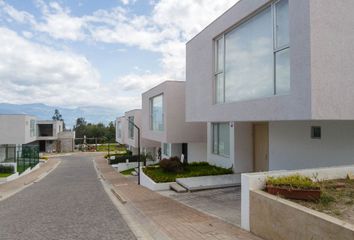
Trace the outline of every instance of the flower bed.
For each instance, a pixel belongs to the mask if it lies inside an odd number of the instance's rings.
[[[271,194],[275,195],[279,195],[289,199],[308,200],[315,201],[319,199],[321,195],[321,191],[319,183],[311,180],[310,178],[296,174],[294,175],[285,176],[279,177],[268,177],[266,181],[266,191]]]
[[[180,172],[168,172],[164,170],[158,165],[149,166],[143,169],[144,173],[155,182],[158,183],[175,182],[177,178],[182,178],[202,176],[220,175],[231,174],[233,173],[232,169],[227,169],[211,165],[206,162],[196,162],[183,166],[184,170]]]

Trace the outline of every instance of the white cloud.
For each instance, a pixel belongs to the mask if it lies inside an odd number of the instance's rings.
[[[113,84],[107,86],[102,84],[99,73],[90,63],[85,57],[69,52],[58,51],[54,49],[37,44],[23,38],[13,31],[2,27],[0,30],[0,44],[3,48],[0,52],[0,102],[24,103],[35,102],[42,102],[50,105],[67,106],[101,106],[118,108],[117,103],[123,103],[129,106],[136,107],[136,102],[132,104],[130,95],[123,96],[117,95]]]
[[[44,33],[56,40],[83,41],[93,41],[97,43],[105,43],[120,44],[116,51],[124,51],[121,45],[129,46],[160,53],[161,57],[160,61],[162,72],[149,73],[145,71],[129,74],[104,85],[98,73],[85,57],[73,54],[67,51],[61,52],[29,42],[13,32],[9,33],[12,39],[0,36],[2,49],[9,50],[0,52],[0,72],[1,82],[6,82],[8,90],[0,90],[0,102],[10,98],[14,101],[33,101],[33,97],[38,101],[60,105],[60,100],[68,105],[94,104],[93,99],[97,102],[101,101],[109,105],[123,105],[128,111],[130,107],[140,106],[140,93],[166,79],[185,80],[185,43],[205,27],[213,20],[239,0],[171,0],[149,1],[153,9],[151,13],[146,15],[135,15],[129,10],[119,7],[108,9],[100,9],[89,15],[79,16],[74,16],[70,10],[57,2],[48,3],[41,0],[36,0],[37,7],[41,10],[42,16],[37,18],[27,12],[19,11],[0,0],[0,8],[6,16],[20,23],[29,24],[34,32]],[[135,0],[120,0],[125,6],[135,2]],[[21,33],[28,38],[32,37],[31,33]],[[21,69],[21,71],[15,72],[9,69]],[[13,39],[15,44],[9,44]],[[121,90],[116,90],[118,85]],[[8,93],[12,91],[16,94]],[[13,47],[17,44],[17,48]]]
[[[120,0],[120,3],[121,1],[124,5],[128,5],[136,2],[136,0]]]

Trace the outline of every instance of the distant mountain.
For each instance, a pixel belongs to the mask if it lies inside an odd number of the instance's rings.
[[[39,119],[44,120],[51,119],[53,115],[55,109],[58,109],[62,115],[67,127],[70,128],[75,124],[77,118],[84,117],[87,122],[93,123],[97,123],[101,122],[107,125],[110,121],[114,121],[116,117],[121,114],[112,109],[108,108],[97,107],[91,106],[74,108],[74,109],[50,106],[40,103],[30,104],[16,104],[0,103],[0,114],[27,114],[36,116]]]

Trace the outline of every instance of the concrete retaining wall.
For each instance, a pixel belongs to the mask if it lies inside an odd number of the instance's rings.
[[[250,210],[252,207],[250,204],[250,191],[255,190],[262,190],[265,186],[266,178],[269,176],[277,177],[280,176],[285,176],[295,174],[300,174],[311,178],[316,177],[320,180],[338,179],[345,178],[349,172],[350,173],[354,174],[354,165],[350,165],[346,166],[335,167],[323,168],[318,168],[299,170],[286,171],[284,170],[280,171],[276,171],[253,173],[246,173],[241,175],[241,184],[242,188],[241,199],[241,227],[246,230],[250,232]]]
[[[307,239],[316,240],[333,239],[350,240],[354,239],[354,225],[345,222],[330,216],[307,208],[300,205],[278,197],[266,193],[262,191],[250,191],[250,226],[251,232],[265,239],[280,240],[286,239],[288,240]]]
[[[168,190],[170,189],[170,184],[173,182],[161,183],[157,183],[155,182],[150,178],[146,175],[144,173],[142,168],[141,167],[140,174],[140,184],[145,187],[153,191],[157,191]]]

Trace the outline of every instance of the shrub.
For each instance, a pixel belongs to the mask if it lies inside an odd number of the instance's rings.
[[[126,154],[123,155],[133,156],[131,155],[133,155],[132,151],[128,150],[126,150]]]
[[[8,165],[9,166],[5,165],[0,165],[0,173],[14,173],[14,166]]]
[[[268,177],[265,184],[278,187],[284,187],[298,189],[319,189],[320,187],[319,183],[313,181],[308,177],[302,176],[298,174],[286,176],[278,177]]]
[[[169,159],[165,159],[167,158],[162,159],[159,164],[162,169],[167,172],[179,173],[183,171],[183,165],[179,158],[177,157],[172,157]]]

